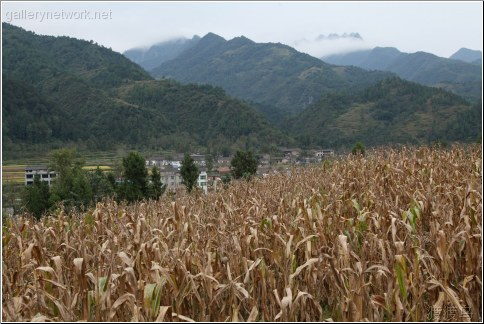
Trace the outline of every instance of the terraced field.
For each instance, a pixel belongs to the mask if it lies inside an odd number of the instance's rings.
[[[25,165],[2,165],[2,182],[6,182],[14,184],[20,184],[24,183],[25,175]]]

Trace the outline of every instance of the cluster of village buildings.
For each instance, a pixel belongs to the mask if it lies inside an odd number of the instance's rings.
[[[312,151],[304,157],[301,156],[301,150],[297,148],[280,148],[280,154],[276,155],[265,154],[260,158],[256,176],[264,177],[274,172],[283,172],[289,170],[291,166],[319,163],[326,158],[334,156],[334,151],[329,149]],[[219,157],[214,160],[210,170],[207,169],[207,163],[205,155],[199,154],[190,154],[199,171],[199,175],[197,181],[197,186],[204,192],[215,191],[221,183],[224,176],[229,176],[231,172],[230,165],[232,157]],[[180,171],[183,158],[183,154],[179,154],[172,158],[168,158],[160,156],[155,156],[149,157],[146,161],[146,165],[149,169],[155,166],[159,168],[161,177],[161,182],[166,186],[166,190],[173,191],[183,188],[182,179]],[[44,166],[30,166],[25,168],[25,185],[32,185],[35,174],[39,174],[42,181],[46,181],[50,185],[55,181],[56,173]]]

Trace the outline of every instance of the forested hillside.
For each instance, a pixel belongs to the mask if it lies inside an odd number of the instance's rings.
[[[153,80],[143,69],[120,54],[91,42],[65,37],[40,36],[17,27],[3,23],[3,56],[3,149],[7,156],[9,151],[23,150],[35,143],[37,148],[57,146],[68,143],[78,143],[94,150],[112,149],[115,145],[127,145],[131,147],[160,147],[178,149],[209,146],[206,139],[210,138],[215,150],[221,147],[251,147],[259,149],[270,142],[285,143],[287,139],[271,126],[260,113],[238,100],[227,96],[223,90],[207,86],[183,86],[175,82]],[[151,90],[142,93],[141,87]],[[140,93],[147,97],[141,99]]]
[[[482,109],[480,104],[471,104],[462,98],[442,90],[423,86],[397,78],[392,78],[383,81],[359,93],[351,95],[329,94],[324,97],[298,116],[286,122],[285,128],[298,140],[305,145],[317,145],[325,147],[349,146],[357,141],[362,140],[369,145],[379,145],[392,143],[409,144],[417,144],[430,143],[436,141],[477,141],[481,136],[481,124]]]

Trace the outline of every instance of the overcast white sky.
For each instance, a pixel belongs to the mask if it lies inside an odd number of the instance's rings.
[[[448,57],[460,48],[465,47],[482,51],[483,29],[483,6],[482,1],[430,2],[203,2],[8,2],[2,1],[2,20],[40,34],[51,35],[64,35],[94,41],[119,52],[135,47],[147,45],[180,36],[191,37],[196,34],[202,36],[209,32],[213,32],[227,39],[243,35],[257,42],[280,42],[317,56],[359,48],[370,48],[376,46],[391,46],[405,52],[425,51],[441,56]],[[342,33],[359,32],[364,41],[335,40],[313,41],[319,34]],[[104,19],[85,19],[87,11],[92,16],[97,12],[104,13]]]

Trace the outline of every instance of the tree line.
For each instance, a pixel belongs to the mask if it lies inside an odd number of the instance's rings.
[[[65,208],[83,210],[106,198],[115,199],[119,201],[125,200],[129,202],[144,199],[157,199],[163,194],[164,188],[161,182],[160,172],[156,167],[152,168],[150,176],[145,165],[145,160],[138,152],[132,152],[122,160],[122,181],[112,172],[103,172],[99,167],[93,171],[83,169],[85,162],[79,158],[75,149],[62,149],[52,152],[48,170],[55,170],[57,176],[51,187],[40,179],[40,175],[35,175],[33,185],[26,187],[23,196],[25,208],[38,218],[49,209],[60,204]]]
[[[139,152],[132,152],[122,159],[122,167],[117,178],[114,172],[104,172],[98,167],[93,171],[82,169],[86,162],[79,158],[75,149],[62,149],[52,152],[48,170],[55,170],[57,176],[50,188],[47,182],[41,181],[39,174],[34,176],[33,184],[26,187],[23,193],[23,201],[26,210],[38,218],[50,209],[60,205],[67,209],[83,210],[92,206],[104,199],[113,199],[130,203],[145,199],[158,200],[165,192],[166,186],[161,181],[160,171],[155,165],[149,173],[144,158]],[[258,160],[251,151],[237,151],[231,162],[231,178],[238,179],[243,178],[249,181],[257,170]],[[192,192],[195,187],[200,172],[194,161],[189,154],[185,154],[181,165],[180,174],[188,193]],[[230,178],[224,178],[224,183],[228,183]]]

